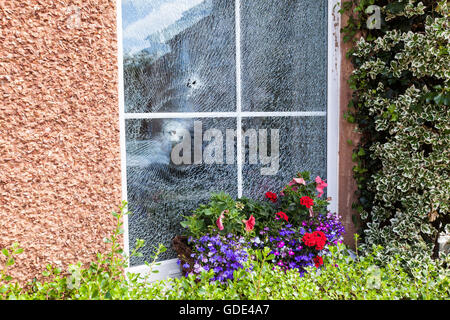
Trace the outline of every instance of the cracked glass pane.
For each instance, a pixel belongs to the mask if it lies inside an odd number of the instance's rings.
[[[122,0],[125,113],[183,112],[236,112],[235,0],[154,0],[150,1]],[[144,257],[131,259],[132,267],[151,260],[151,254],[160,242],[169,248],[158,260],[174,259],[177,255],[171,248],[171,239],[182,232],[180,221],[201,203],[208,201],[211,192],[224,191],[237,198],[237,177],[235,129],[237,119],[231,118],[190,119],[126,119],[127,193],[130,211],[134,213],[129,218],[129,242],[131,251],[137,239],[145,239]],[[327,73],[327,0],[294,0],[290,1],[258,0],[241,0],[241,49],[242,111],[326,111]],[[299,171],[307,170],[326,179],[326,116],[320,117],[272,117],[242,118],[242,125],[246,139],[254,132],[254,145],[246,140],[243,170],[243,196],[262,199],[267,190],[278,192]],[[181,151],[172,157],[172,150],[187,140]],[[203,140],[199,144],[195,137],[196,127]],[[272,150],[276,145],[279,153],[274,156]],[[279,145],[272,139],[279,135]]]
[[[227,129],[235,132],[236,122],[234,118],[202,119],[126,119],[127,190],[129,209],[133,214],[129,216],[129,232],[130,252],[138,239],[144,239],[146,244],[143,250],[144,258],[131,258],[131,265],[140,265],[151,259],[152,248],[162,242],[168,249],[158,260],[177,258],[171,247],[171,241],[174,236],[183,234],[180,224],[182,216],[190,214],[199,204],[207,201],[211,192],[224,191],[235,197],[237,196],[237,170],[235,162],[235,136],[230,134]],[[187,143],[183,150],[175,149],[184,162],[170,155],[172,151],[182,143]]]
[[[278,193],[299,171],[310,171],[312,179],[318,175],[326,179],[327,157],[327,121],[326,117],[267,117],[265,118],[253,118],[243,119],[242,126],[245,133],[253,128],[258,134],[258,161],[251,161],[249,143],[250,139],[245,136],[245,157],[243,161],[243,195],[256,199],[264,199],[265,192],[270,191]],[[267,156],[266,162],[262,163],[260,155]],[[267,137],[267,144],[261,138],[261,132],[263,137]],[[267,146],[266,151],[261,149],[261,144]],[[270,130],[279,129],[278,134]],[[268,134],[261,130],[266,129]],[[275,158],[278,153],[279,159]]]
[[[326,111],[327,93],[327,0],[296,0],[290,1],[262,0],[246,0],[241,2],[242,90],[243,103],[242,110],[247,111]]]
[[[234,1],[224,0],[170,0],[140,1],[124,0],[122,6],[123,27],[124,81],[125,112],[132,113],[165,112],[190,112],[235,111],[235,17]]]

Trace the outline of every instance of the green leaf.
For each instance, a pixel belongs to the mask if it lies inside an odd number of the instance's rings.
[[[450,106],[450,94],[446,95],[443,97],[443,104],[448,107]]]
[[[395,1],[393,2],[388,4],[385,8],[386,10],[393,14],[397,14],[403,11],[407,3],[405,2],[406,3]]]
[[[3,255],[6,255],[4,256],[9,257],[10,253],[9,252],[6,248],[3,248],[2,251]]]
[[[19,254],[23,253],[24,249],[23,251],[23,248],[19,248],[15,250],[14,253],[15,254]]]
[[[204,209],[204,214],[208,216],[212,215],[213,213],[211,209],[206,209],[205,211]]]
[[[437,94],[439,95],[435,96],[433,100],[434,100],[437,105],[443,105],[445,100],[444,95],[442,94]]]
[[[189,225],[188,221],[181,221],[180,223],[183,228],[187,228]]]
[[[365,156],[365,152],[363,148],[360,148],[357,155],[361,157],[361,156]]]

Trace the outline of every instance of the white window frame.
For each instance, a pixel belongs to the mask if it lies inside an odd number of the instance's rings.
[[[192,118],[216,118],[231,117],[237,119],[237,141],[241,141],[242,118],[261,117],[327,116],[327,193],[332,199],[328,209],[332,212],[337,212],[338,207],[339,149],[339,117],[340,63],[341,59],[340,48],[340,25],[339,0],[328,0],[328,37],[327,108],[326,112],[319,111],[305,112],[243,112],[241,106],[241,51],[240,38],[241,34],[240,27],[240,2],[246,0],[235,0],[236,64],[236,112],[199,112],[187,113],[181,112],[159,113],[126,113],[124,99],[122,23],[122,0],[117,0],[116,7],[118,58],[119,121],[120,135],[122,200],[127,200],[126,153],[125,120],[130,119]],[[159,273],[151,275],[150,280],[157,280],[180,275],[180,267],[176,264],[177,259],[161,261],[158,267]],[[242,174],[241,143],[237,143],[237,176],[238,196],[242,196]],[[124,216],[124,252],[129,253],[129,234],[128,217]],[[127,268],[127,272],[144,274],[150,272],[146,264]]]

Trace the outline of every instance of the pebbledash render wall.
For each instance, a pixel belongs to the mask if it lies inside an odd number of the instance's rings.
[[[68,265],[80,261],[84,263],[94,260],[97,252],[103,252],[107,249],[102,239],[114,229],[114,221],[109,212],[117,208],[121,200],[121,185],[119,131],[118,75],[115,1],[107,0],[0,0],[0,249],[18,241],[25,252],[18,256],[11,273],[22,282],[37,277],[49,262],[66,270]],[[339,207],[347,231],[346,242],[352,244],[353,226],[351,204],[354,199],[355,184],[352,177],[351,147],[346,142],[348,138],[356,139],[352,126],[340,118]],[[340,94],[341,118],[351,94],[345,82],[352,68],[350,62],[342,58],[341,65]],[[345,58],[345,47],[342,43],[341,54]],[[1,267],[5,260],[0,260]]]
[[[5,247],[17,240],[24,249],[24,253],[19,256],[13,271],[15,276],[22,280],[28,280],[41,273],[47,263],[52,263],[66,269],[69,263],[86,262],[95,259],[96,252],[106,250],[102,239],[114,228],[113,219],[109,212],[119,205],[121,198],[121,188],[118,107],[118,80],[115,2],[110,0],[80,0],[76,1],[60,0],[1,0],[0,5],[0,236],[0,247]]]

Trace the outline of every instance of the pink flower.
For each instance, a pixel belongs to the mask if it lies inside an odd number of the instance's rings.
[[[242,220],[242,221],[245,225],[245,230],[248,232],[252,231],[254,229],[255,223],[255,218],[251,215],[248,220]]]
[[[323,189],[328,186],[328,184],[318,176],[317,176],[315,180],[316,184],[316,190],[319,192],[318,197],[320,197],[322,196],[324,192]]]
[[[304,179],[302,178],[293,178],[293,181],[297,184],[301,184],[306,185],[306,183]]]
[[[296,185],[296,182],[293,180],[287,185],[291,186]],[[292,191],[297,191],[298,187],[294,187],[296,186],[292,187]]]
[[[222,221],[223,217],[224,218],[222,214],[217,220],[216,223],[217,227],[218,225],[219,230],[223,230],[224,228]]]
[[[301,184],[306,185],[306,183],[304,179],[302,178],[293,178],[293,180],[289,182],[288,186],[295,186],[290,189],[295,192],[296,191],[298,190],[298,187],[294,185],[298,185]],[[286,189],[283,189],[280,193],[281,196],[284,196],[284,192],[282,192]]]
[[[218,227],[220,231],[224,229],[223,222],[224,217],[225,219],[225,215],[223,214],[230,212],[227,210],[223,210],[225,211],[222,211],[219,217],[216,222],[216,224]]]

